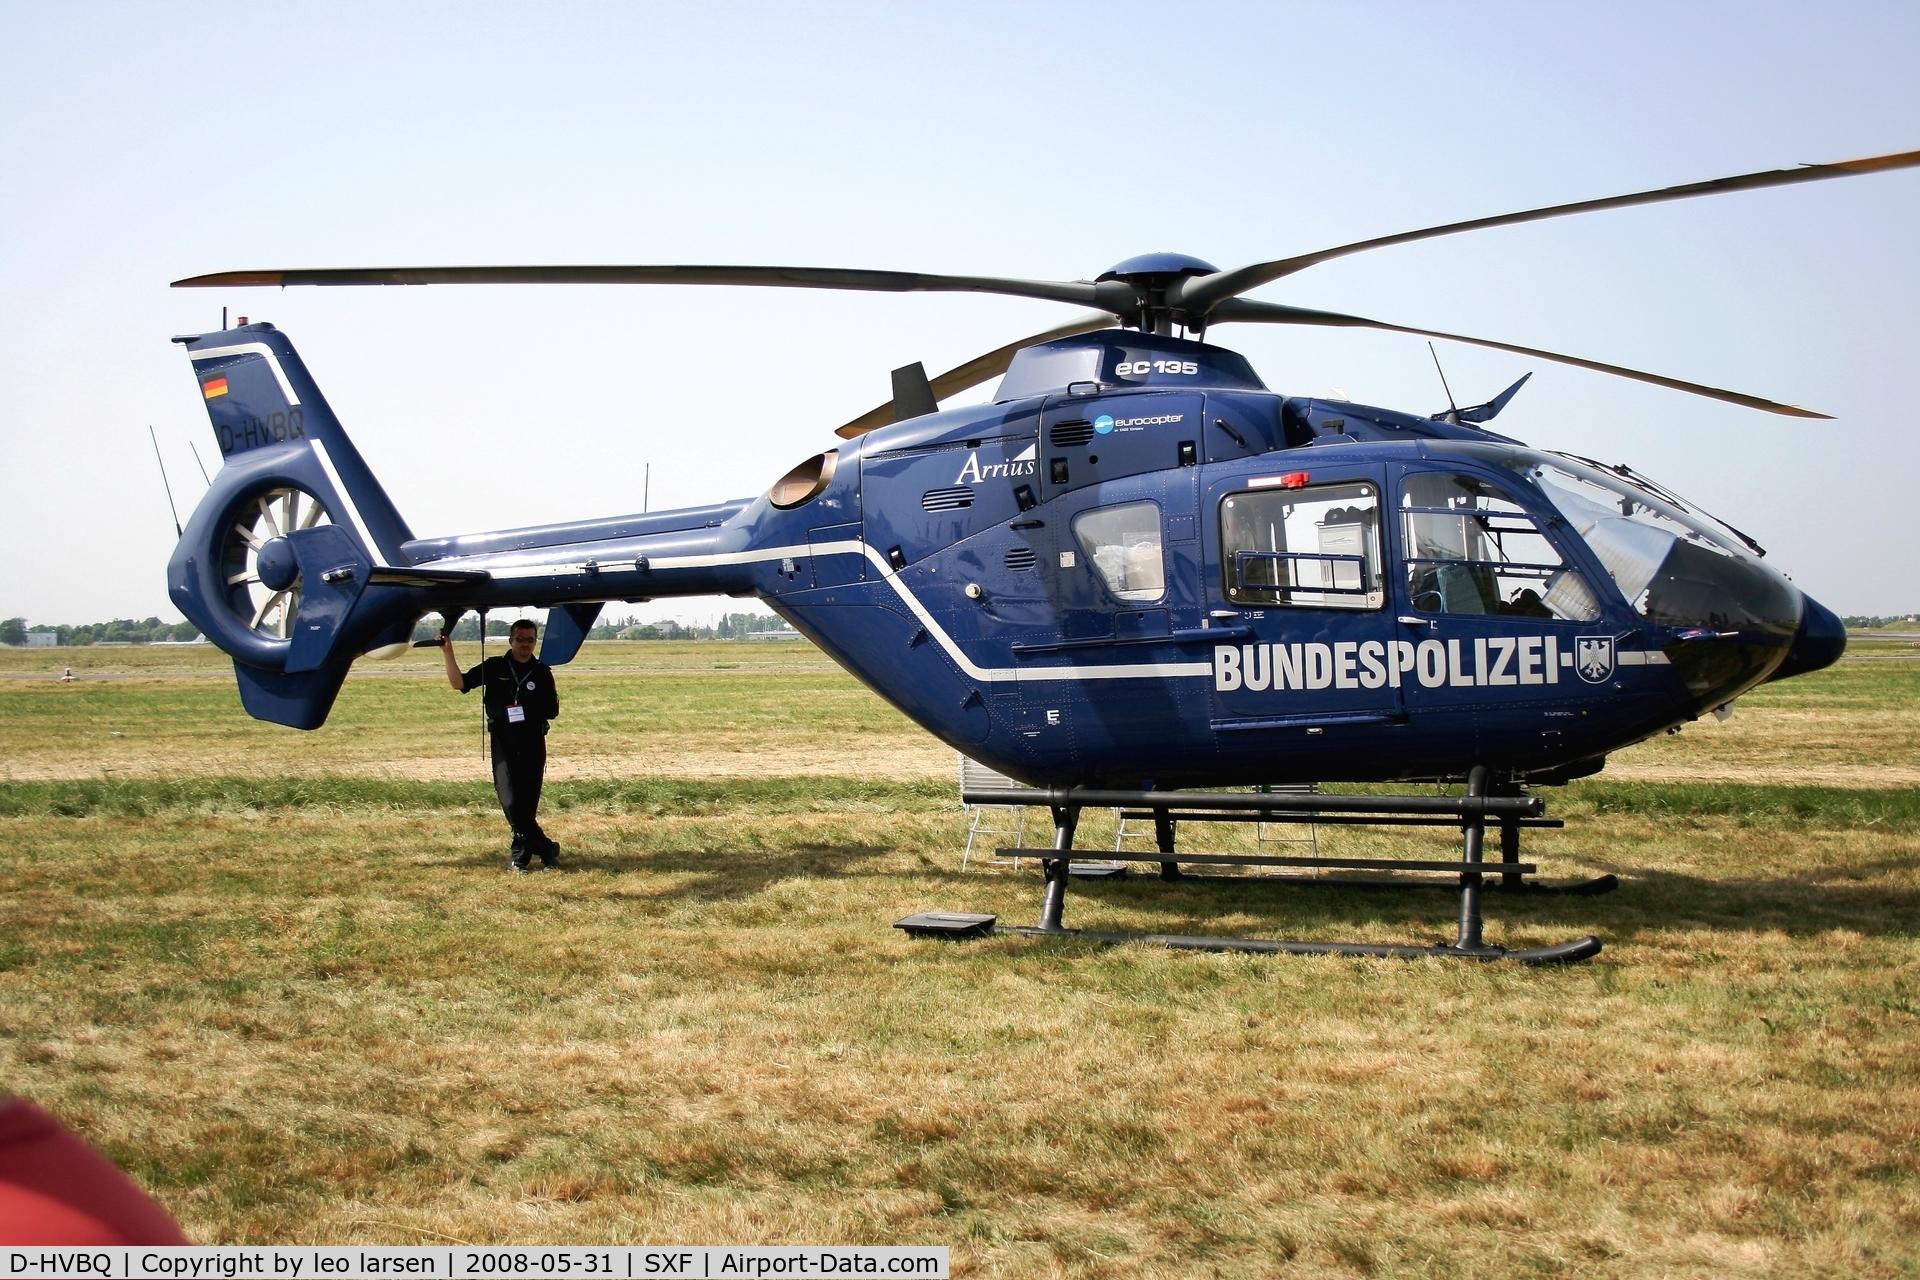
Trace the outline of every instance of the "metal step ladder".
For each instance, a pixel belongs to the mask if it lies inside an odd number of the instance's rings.
[[[1157,851],[1158,845],[1153,819],[1139,814],[1129,818],[1126,810],[1117,807],[1114,811],[1116,823],[1116,833],[1113,849],[1116,854],[1128,852],[1127,841],[1144,841],[1143,848],[1149,851]],[[1125,865],[1115,861],[1115,867]]]
[[[1027,813],[1026,807],[1009,805],[964,805],[972,815],[961,866],[962,872],[966,871],[976,839],[983,836],[1013,835],[1011,847],[1022,846]],[[960,753],[956,753],[959,786],[963,794],[971,788],[1019,788],[1021,784]],[[991,864],[1019,867],[1019,859],[1006,860],[995,857]],[[989,840],[988,848],[1002,847],[998,840]],[[996,823],[1008,823],[1012,825],[992,825]]]
[[[1270,846],[1308,846],[1299,852],[1316,859],[1320,854],[1317,836],[1317,822],[1276,822],[1267,820],[1264,815],[1256,828],[1259,855],[1267,855]],[[1251,789],[1254,793],[1290,796],[1320,795],[1317,781],[1308,783],[1266,784]],[[1259,874],[1281,874],[1284,868],[1277,866],[1261,866]],[[1316,868],[1311,874],[1318,876],[1323,872]]]

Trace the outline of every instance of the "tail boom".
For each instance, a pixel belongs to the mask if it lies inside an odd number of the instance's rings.
[[[169,594],[178,608],[235,662],[243,703],[255,717],[306,729],[323,723],[351,663],[361,655],[405,647],[419,619],[429,613],[532,606],[552,609],[547,660],[570,659],[604,601],[712,594],[754,594],[754,564],[807,548],[749,549],[752,502],[416,541],[330,409],[289,340],[268,324],[176,339],[186,345],[224,464],[190,518],[168,564]]]

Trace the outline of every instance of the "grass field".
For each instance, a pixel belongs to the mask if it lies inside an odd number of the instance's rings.
[[[956,1272],[975,1275],[1916,1275],[1920,1265],[1920,674],[1909,645],[1855,646],[1863,660],[1749,695],[1734,717],[1621,753],[1601,777],[1545,795],[1568,829],[1528,836],[1549,877],[1616,871],[1622,890],[1599,899],[1493,901],[1489,936],[1512,946],[1598,933],[1608,950],[1576,969],[1224,956],[1001,939],[967,946],[909,942],[888,925],[914,909],[978,909],[1031,920],[1040,888],[1034,868],[957,870],[964,829],[946,751],[801,644],[594,645],[567,674],[546,818],[567,851],[564,874],[507,878],[473,715],[422,663],[351,680],[328,729],[304,736],[246,721],[220,664],[203,649],[0,654],[0,913],[0,1057],[6,1087],[49,1106],[151,1188],[198,1240],[219,1241],[925,1242],[952,1246]],[[1252,879],[1237,885],[1076,884],[1070,925],[1420,942],[1451,933],[1452,896],[1293,889]],[[1331,831],[1327,851],[1440,852],[1441,836]],[[68,686],[37,677],[70,663],[85,679]]]

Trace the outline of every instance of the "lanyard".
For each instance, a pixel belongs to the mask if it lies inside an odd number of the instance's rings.
[[[525,681],[530,679],[534,674],[537,668],[537,663],[530,663],[525,676],[521,676],[511,656],[507,655],[505,659],[506,665],[513,683],[513,690],[512,703],[517,706],[520,702],[520,697]]]

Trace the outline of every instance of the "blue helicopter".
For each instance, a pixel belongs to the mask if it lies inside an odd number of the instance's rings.
[[[542,659],[570,661],[605,603],[712,594],[758,597],[878,694],[964,755],[1036,788],[1062,817],[1055,850],[1069,850],[1079,803],[1149,804],[1164,819],[1169,791],[1276,783],[1471,779],[1482,808],[1509,825],[1540,810],[1525,788],[1595,773],[1611,752],[1730,704],[1755,685],[1830,666],[1846,646],[1841,621],[1775,570],[1753,539],[1630,469],[1537,449],[1486,429],[1527,379],[1485,404],[1422,415],[1272,392],[1242,356],[1203,340],[1216,324],[1251,323],[1371,328],[1488,346],[1790,416],[1826,416],[1770,400],[1533,348],[1248,299],[1240,294],[1335,257],[1432,237],[1577,213],[1920,165],[1914,152],[1728,178],[1427,228],[1225,271],[1178,253],[1137,256],[1086,282],[803,268],[642,266],[342,269],[219,273],[176,282],[176,287],[552,282],[606,282],[996,293],[1079,304],[1095,310],[930,379],[918,364],[893,372],[893,399],[837,430],[845,444],[805,459],[756,497],[680,510],[446,537],[417,538],[368,469],[288,338],[267,323],[182,337],[224,461],[169,561],[171,599],[233,661],[244,707],[253,717],[306,730],[322,725],[353,661],[403,652],[422,617],[528,605],[549,608]],[[941,411],[939,401],[998,375],[993,403]],[[1048,867],[1050,899],[1069,858]]]

